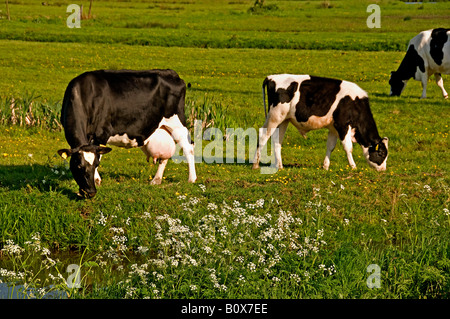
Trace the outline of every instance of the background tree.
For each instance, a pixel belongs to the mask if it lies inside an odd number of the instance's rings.
[[[8,0],[6,0],[6,7],[7,19],[10,20],[10,16],[9,7]]]

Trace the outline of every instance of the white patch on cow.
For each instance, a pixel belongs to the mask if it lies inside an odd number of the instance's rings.
[[[100,186],[101,184],[101,178],[98,172],[98,167],[96,167],[94,174],[94,181],[97,186]],[[100,155],[99,158],[99,162],[100,162],[102,155]]]
[[[177,114],[175,114],[169,118],[164,117],[159,124],[157,131],[160,130],[167,131],[175,142],[175,143],[179,144],[182,149],[188,163],[189,169],[189,175],[188,182],[194,183],[197,178],[195,170],[194,153],[194,149],[192,145],[189,140],[189,132],[185,126],[181,122]],[[164,169],[167,163],[167,159],[161,158],[160,164],[158,168],[157,174],[152,182],[154,184],[158,184],[158,180],[162,177]],[[140,147],[149,159],[150,148],[153,149],[155,145],[148,145],[152,140],[153,134],[144,141],[144,146]],[[157,134],[164,134],[162,131]],[[167,136],[163,138],[167,139]],[[159,152],[156,149],[155,152]]]
[[[353,147],[354,131],[355,132],[350,125],[349,125],[347,133],[342,141],[342,144],[345,152],[347,156],[348,162],[352,169],[356,169],[356,165],[355,163],[352,155]]]
[[[129,148],[138,147],[138,143],[137,143],[136,139],[131,140],[126,133],[122,135],[116,134],[116,135],[109,138],[107,142],[107,144],[125,148]]]
[[[165,125],[160,128],[156,129],[154,133],[147,139],[145,145],[141,148],[147,156],[147,162],[151,158],[153,158],[155,164],[158,158],[162,160],[170,159],[174,155],[176,148],[175,142],[172,137],[165,128]]]
[[[95,157],[95,153],[89,152],[87,152],[81,151],[82,154],[86,162],[87,162],[91,165],[95,164],[94,163]]]
[[[276,89],[277,90],[280,88],[287,89],[292,82],[297,82],[300,86],[300,83],[306,80],[310,79],[310,75],[304,75],[284,74],[276,74],[274,75],[269,75],[267,78],[275,82],[276,84],[275,90]]]

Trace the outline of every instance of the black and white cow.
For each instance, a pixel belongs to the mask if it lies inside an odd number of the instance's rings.
[[[71,148],[57,151],[64,159],[71,155],[70,168],[73,176],[79,187],[79,196],[91,198],[96,194],[96,184],[99,185],[101,180],[97,170],[102,155],[112,151],[106,144],[128,148],[133,147],[140,147],[148,157],[160,158],[160,163],[152,184],[160,184],[165,167],[174,150],[174,141],[178,143],[182,148],[189,166],[189,182],[195,182],[196,178],[193,148],[186,125],[184,107],[186,87],[184,82],[174,70],[159,70],[139,71],[123,70],[117,71],[99,70],[81,74],[70,82],[65,92],[62,108],[61,119],[67,141]],[[162,147],[167,148],[160,153],[157,149]]]
[[[448,94],[445,90],[441,74],[450,74],[450,29],[439,28],[437,29],[423,31],[410,40],[407,52],[400,65],[397,71],[393,71],[389,80],[391,96],[400,96],[406,85],[407,81],[411,78],[421,82],[423,90],[420,98],[426,98],[426,90],[428,78],[434,74],[436,82],[442,92],[444,98],[448,98]]]
[[[253,162],[253,169],[258,169],[262,149],[277,127],[279,140],[274,142],[274,148],[277,168],[282,168],[281,146],[288,124],[292,123],[305,138],[308,131],[324,128],[329,129],[326,155],[323,165],[324,169],[328,170],[330,163],[330,156],[339,137],[342,143],[351,167],[357,168],[352,156],[353,142],[359,143],[363,149],[363,153],[369,165],[379,171],[384,171],[386,167],[386,162],[388,155],[388,139],[380,137],[369,106],[368,94],[355,84],[347,81],[304,75],[277,74],[266,77],[263,83],[263,96],[265,109],[265,87],[267,87],[268,103],[268,111],[264,125],[266,133],[260,134],[259,143]]]

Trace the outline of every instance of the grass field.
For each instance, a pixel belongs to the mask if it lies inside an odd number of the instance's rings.
[[[450,105],[430,78],[426,100],[420,100],[421,83],[411,80],[400,98],[389,97],[388,75],[398,67],[409,39],[422,30],[444,26],[450,15],[449,2],[406,4],[400,1],[377,1],[381,9],[381,29],[369,29],[366,25],[368,1],[266,1],[266,9],[251,11],[254,1],[94,1],[91,19],[81,20],[81,29],[70,29],[65,26],[67,1],[50,2],[45,6],[39,1],[10,1],[11,22],[6,20],[3,6],[0,21],[0,259],[0,280],[16,287],[26,282],[23,296],[45,297],[54,289],[76,298],[448,298],[450,289],[449,136],[448,117]],[[307,140],[289,126],[282,149],[284,169],[270,176],[251,169],[252,154],[246,153],[246,163],[196,163],[198,182],[187,184],[187,164],[169,162],[161,186],[149,185],[157,166],[147,164],[141,150],[116,148],[103,158],[99,170],[103,181],[94,200],[76,200],[77,187],[65,162],[55,152],[68,146],[58,124],[61,100],[68,81],[85,70],[173,68],[191,86],[186,95],[187,114],[193,109],[201,118],[208,109],[214,110],[214,126],[224,131],[226,127],[257,128],[265,123],[260,86],[266,75],[276,73],[312,74],[349,80],[357,83],[370,94],[372,111],[381,135],[389,137],[388,171],[380,173],[369,169],[357,144],[353,152],[358,169],[350,170],[341,145],[333,153],[329,172],[321,169],[326,147],[326,131],[309,132]],[[67,287],[68,264],[81,265],[81,290]],[[380,288],[369,288],[371,280],[370,265],[379,265]],[[85,15],[90,2],[82,1]],[[445,87],[450,79],[444,75]]]

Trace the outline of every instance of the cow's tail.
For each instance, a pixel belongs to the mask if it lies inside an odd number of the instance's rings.
[[[263,102],[265,114],[265,118],[267,118],[266,101],[265,97],[265,93],[268,81],[268,78],[265,78],[264,82],[263,80],[262,90]]]

